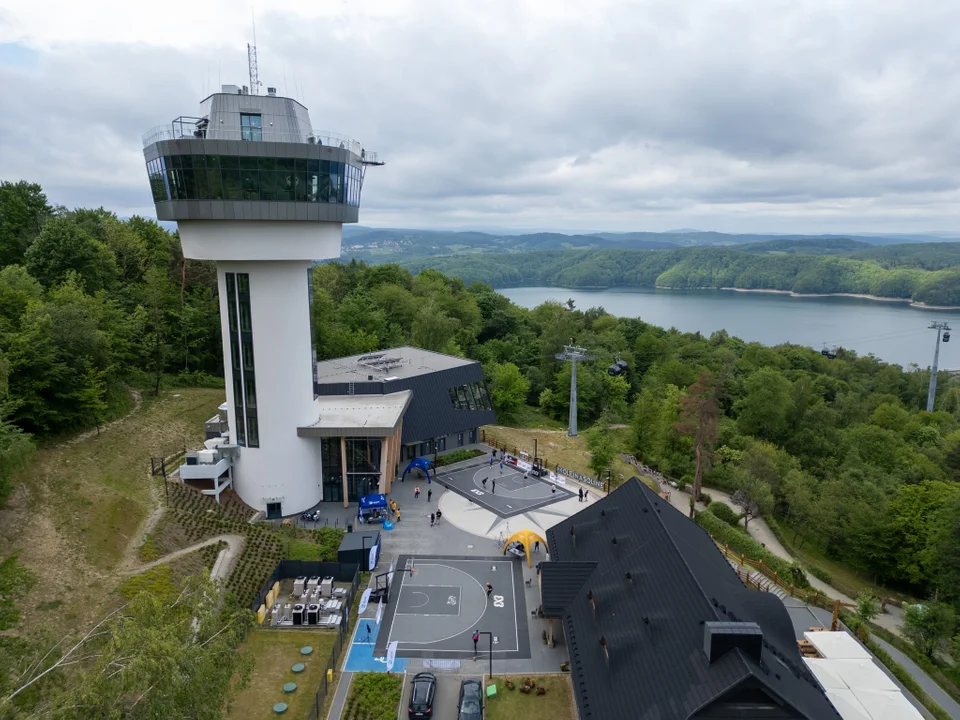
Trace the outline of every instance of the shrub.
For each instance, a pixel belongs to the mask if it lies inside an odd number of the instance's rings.
[[[400,703],[402,692],[402,677],[395,675],[387,675],[383,673],[362,672],[354,674],[350,689],[350,697],[348,701],[349,712],[345,717],[349,720],[394,720],[397,716],[397,709]]]
[[[708,511],[727,524],[734,527],[738,526],[740,515],[734,510],[724,503],[720,502],[709,505]]]
[[[160,598],[175,597],[177,593],[177,588],[173,579],[173,573],[170,567],[166,565],[161,565],[126,580],[120,588],[120,592],[125,598],[130,599],[143,592],[148,592]]]
[[[700,501],[705,507],[710,507],[713,501],[712,496],[706,493],[701,492],[700,497]]]
[[[469,449],[465,448],[452,451],[438,456],[435,464],[439,467],[461,462],[486,454],[483,450]]]
[[[828,571],[818,566],[812,565],[807,568],[810,574],[825,583],[830,584],[832,581],[832,576]]]
[[[710,510],[696,513],[695,521],[719,543],[728,545],[731,550],[742,554],[749,559],[757,561],[762,560],[765,566],[774,571],[787,582],[794,578],[792,563],[778,557],[767,550],[759,543],[744,533],[732,527],[718,518],[712,511],[714,506]],[[799,587],[805,589],[809,588],[809,584],[805,576],[794,583]]]

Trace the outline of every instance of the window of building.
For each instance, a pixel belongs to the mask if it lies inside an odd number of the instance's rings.
[[[250,298],[249,275],[245,273],[225,273],[225,282],[229,320],[230,352],[233,372],[234,408],[236,421],[237,444],[253,448],[259,447],[259,440],[252,329],[250,317]]]
[[[258,114],[247,114],[241,113],[240,117],[241,123],[241,136],[243,140],[254,141],[262,141],[262,117]]]
[[[455,409],[460,410],[478,411],[479,410],[493,410],[487,389],[484,382],[475,382],[447,389],[452,404]]]

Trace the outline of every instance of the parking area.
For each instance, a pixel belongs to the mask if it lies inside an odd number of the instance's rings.
[[[519,560],[452,556],[400,556],[391,596],[375,643],[374,656],[383,656],[390,642],[397,641],[397,658],[471,658],[475,656],[472,635],[475,630],[483,633],[477,647],[478,654],[484,657],[492,649],[494,659],[524,659],[530,657],[530,643],[528,634],[522,572]],[[487,594],[486,583],[493,587]]]
[[[452,720],[457,717],[457,704],[461,681],[465,679],[474,679],[482,683],[482,678],[480,674],[472,675],[457,675],[442,673],[435,673],[437,680],[437,688],[434,703],[433,717],[439,719],[448,719]],[[401,707],[401,715],[406,716],[413,679],[416,673],[408,671],[405,678]]]
[[[487,464],[462,468],[449,473],[437,475],[436,481],[445,487],[503,518],[507,518],[572,497],[572,493],[562,487],[510,465],[500,465],[499,461],[491,465]]]

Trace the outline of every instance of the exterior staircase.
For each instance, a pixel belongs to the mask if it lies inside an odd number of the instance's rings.
[[[785,590],[763,574],[758,571],[745,566],[741,565],[732,559],[727,558],[731,566],[748,587],[761,591],[773,593],[782,600],[789,595]]]

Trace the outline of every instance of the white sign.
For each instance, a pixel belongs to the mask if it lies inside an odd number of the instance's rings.
[[[376,565],[377,557],[377,544],[370,548],[368,567],[368,571],[373,571]]]
[[[376,621],[378,625],[380,625],[384,610],[384,604],[381,597],[381,601],[378,605],[376,616]]]
[[[398,641],[394,641],[389,644],[387,649],[386,664],[386,668],[388,672],[392,670],[396,658],[396,654],[398,646]]]
[[[362,614],[367,608],[370,596],[371,596],[372,590],[371,588],[367,588],[362,594],[359,602],[358,611],[358,615]]]

